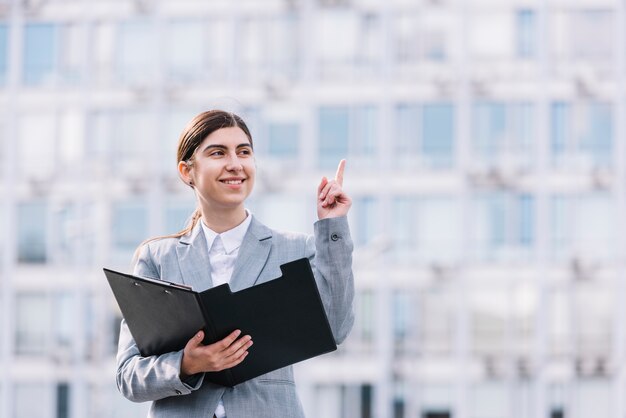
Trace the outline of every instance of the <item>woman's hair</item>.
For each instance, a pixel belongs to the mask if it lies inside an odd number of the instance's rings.
[[[178,140],[177,159],[176,164],[182,161],[191,166],[193,165],[196,150],[200,145],[209,135],[218,130],[223,128],[238,127],[245,133],[249,140],[252,148],[253,142],[249,129],[241,117],[233,113],[221,110],[209,110],[199,114],[189,121],[183,130]],[[200,209],[197,207],[188,220],[187,225],[184,229],[174,234],[156,237],[148,239],[140,244],[135,253],[134,259],[136,259],[142,246],[152,241],[164,238],[178,238],[187,234],[193,230],[201,216]]]

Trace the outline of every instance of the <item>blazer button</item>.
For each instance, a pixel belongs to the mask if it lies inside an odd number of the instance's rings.
[[[177,395],[181,395],[183,393],[179,390],[175,390],[175,392]]]
[[[334,233],[331,236],[331,240],[334,241],[338,241],[340,237],[339,236],[338,234]]]

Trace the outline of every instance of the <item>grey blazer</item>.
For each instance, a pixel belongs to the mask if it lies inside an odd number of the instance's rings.
[[[297,395],[291,366],[260,376],[229,389],[203,380],[204,374],[198,374],[185,381],[180,380],[180,367],[183,350],[158,356],[142,357],[139,352],[126,324],[122,321],[118,347],[116,380],[118,388],[125,397],[134,402],[152,401],[149,417],[212,417],[220,398],[223,399],[228,418],[303,418],[304,414]],[[230,282],[231,290],[237,291],[281,276],[280,265],[306,256],[310,260],[321,296],[336,342],[341,343],[347,336],[354,323],[353,303],[354,287],[352,268],[352,254],[353,246],[346,217],[323,219],[314,224],[314,236],[273,231],[253,218],[240,248]],[[191,233],[180,238],[166,238],[150,242],[142,247],[133,274],[191,285],[195,290],[201,291],[212,287],[207,245],[202,228],[198,223]]]

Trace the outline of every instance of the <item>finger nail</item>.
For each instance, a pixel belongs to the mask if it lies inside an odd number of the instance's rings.
[[[241,334],[241,330],[236,330],[235,333],[236,336],[239,336]]]

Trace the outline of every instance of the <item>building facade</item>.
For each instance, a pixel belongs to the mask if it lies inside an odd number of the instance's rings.
[[[249,209],[264,222],[279,229],[313,232],[316,184],[322,175],[332,175],[339,159],[348,158],[345,187],[355,200],[350,218],[355,243],[356,323],[351,336],[337,352],[296,366],[298,385],[308,416],[328,418],[625,418],[626,288],[625,276],[626,148],[624,137],[626,57],[625,4],[620,0],[202,0],[0,0],[0,255],[0,418],[142,417],[148,405],[129,403],[115,390],[115,354],[120,315],[100,268],[129,269],[133,251],[144,238],[179,231],[194,207],[193,194],[176,178],[175,141],[187,120],[200,111],[218,107],[236,111],[249,122],[255,142],[259,178]]]

